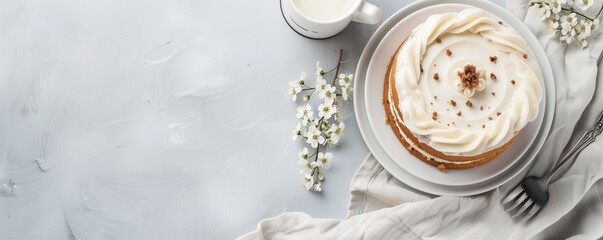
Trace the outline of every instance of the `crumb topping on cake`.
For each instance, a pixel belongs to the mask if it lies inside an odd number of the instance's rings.
[[[479,74],[476,69],[477,68],[473,65],[467,65],[463,68],[463,72],[459,71],[457,72],[457,76],[461,79],[461,83],[463,87],[472,89],[473,88],[477,87],[477,86],[479,82]]]
[[[470,64],[466,64],[462,69],[457,69],[457,75],[459,79],[456,82],[458,90],[463,91],[464,95],[468,97],[472,97],[476,91],[481,91],[485,88],[484,71],[474,65]]]

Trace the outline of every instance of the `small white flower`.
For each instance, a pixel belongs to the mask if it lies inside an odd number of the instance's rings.
[[[321,62],[317,61],[316,66],[316,70],[315,74],[317,77],[317,79],[322,78],[326,74],[322,68],[321,66],[320,68],[320,63]]]
[[[304,119],[306,117],[312,117],[313,115],[312,109],[310,104],[306,104],[306,106],[304,107],[299,107],[297,108],[297,112],[296,117],[300,119]]]
[[[338,136],[334,134],[329,134],[327,138],[327,143],[331,145],[335,145],[337,144],[339,140],[339,136]]]
[[[306,136],[307,137],[306,142],[311,145],[312,148],[317,148],[318,146],[318,144],[322,144],[325,142],[325,138],[324,137],[319,130],[314,127],[312,127],[307,131]]]
[[[319,117],[327,119],[330,119],[333,114],[336,113],[337,109],[337,107],[331,104],[325,103],[319,105],[319,114],[318,112]]]
[[[574,28],[573,27],[570,31],[565,33],[565,35],[572,37],[576,36],[576,29]]]
[[[307,126],[307,132],[308,130],[312,131],[319,128],[318,127],[319,120],[314,118],[313,118],[306,120],[306,124],[301,124]]]
[[[592,30],[592,26],[593,22],[589,20],[580,20],[580,21],[576,28],[578,33],[578,37],[577,35],[578,40],[583,40],[591,36]]]
[[[306,164],[309,157],[308,152],[308,150],[305,146],[298,154],[298,158],[300,165]]]
[[[301,123],[297,123],[297,124],[295,128],[294,130],[293,128],[292,135],[292,140],[296,140],[298,136],[302,135],[301,134]]]
[[[585,39],[578,39],[578,42],[577,43],[580,48],[583,49],[586,47],[587,47],[588,43],[589,42]]]
[[[322,152],[318,153],[318,157],[316,162],[314,162],[312,163],[319,167],[323,167],[324,169],[328,169],[330,166],[333,156],[333,154],[329,152],[324,153],[324,155]]]
[[[560,42],[563,44],[570,44],[576,35],[576,28],[573,27],[576,25],[572,25],[571,20],[562,21],[565,16],[563,16],[561,22],[561,31]]]
[[[307,161],[309,160],[298,160],[298,164],[306,171],[301,171],[304,172],[312,172],[312,171],[315,167],[311,164]]]
[[[551,8],[549,5],[541,5],[539,9],[541,14],[541,20],[544,20],[550,17],[552,13]]]
[[[311,125],[312,123],[315,119],[312,117],[304,117],[301,121],[302,126],[309,127],[309,123]]]
[[[322,99],[334,99],[335,97],[335,93],[336,89],[335,87],[330,85],[331,84],[326,84],[323,90],[319,92],[319,98]]]
[[[317,86],[323,86],[327,84],[326,81],[327,80],[321,77],[319,78],[317,78]]]
[[[297,99],[297,95],[300,91],[301,93],[301,86],[297,84],[294,82],[290,82],[290,87],[288,91],[288,95],[292,97],[292,101],[294,101]]]
[[[313,190],[317,192],[321,192],[322,188],[321,190],[321,182],[318,181],[314,186]]]
[[[578,20],[575,13],[570,13],[572,14],[562,16],[560,19],[561,24],[562,28],[565,24],[566,25],[569,27],[572,27],[576,25],[578,22]]]
[[[344,85],[342,88],[341,86],[342,98],[345,100],[351,99],[351,89],[353,89],[349,86],[351,85]]]
[[[298,107],[297,110],[298,111],[296,115],[297,118],[301,119],[301,123],[303,126],[307,126],[308,123],[313,121],[314,119],[314,117],[312,109],[310,104],[306,104],[306,106],[304,107]]]
[[[326,79],[322,78],[322,76],[318,77],[317,76],[317,80],[315,88],[315,92],[318,93],[319,93],[325,89],[327,84],[326,81]]]
[[[323,99],[322,103],[326,105],[329,105],[336,106],[340,103],[339,102],[337,98],[326,98],[324,99]]]
[[[334,133],[338,136],[342,136],[343,134],[344,128],[345,130],[345,124],[342,122],[341,121],[335,130]]]
[[[558,31],[559,25],[559,21],[555,19],[551,19],[553,20],[549,20],[548,23],[550,35],[551,37],[555,35],[559,30]]]
[[[302,100],[305,102],[309,101],[310,99],[310,95],[304,95]]]
[[[577,25],[578,21],[578,19],[576,15],[576,13],[572,13],[568,15],[566,15],[561,17],[561,21],[564,22],[568,23],[572,26],[573,26]],[[565,17],[565,21],[563,20]]]
[[[305,84],[305,80],[306,76],[305,72],[303,72],[300,74],[300,78],[294,81],[297,85],[301,85],[300,86]]]
[[[306,190],[310,190],[314,184],[314,179],[309,173],[305,173],[302,182]]]
[[[599,28],[599,24],[600,20],[599,19],[595,19],[593,22],[592,20],[591,31],[595,31]]]
[[[562,35],[560,38],[560,42],[563,44],[570,44],[573,38],[573,36],[566,35]]]
[[[340,137],[343,135],[343,131],[345,127],[345,124],[342,122],[340,122],[339,125],[334,124],[332,125],[331,126],[328,131],[327,130],[329,136],[328,137],[329,144],[331,144],[333,145],[338,143]]]
[[[302,172],[309,172],[311,173],[313,169],[314,171],[314,166],[306,159],[301,158],[297,160],[297,164],[303,168]]]
[[[564,4],[558,1],[552,1],[550,5],[553,5],[551,6],[550,6],[552,13],[557,14],[561,12],[562,8],[562,6],[560,5]]]
[[[562,22],[561,25],[561,33],[562,35],[571,36],[575,35],[575,31],[571,25],[565,22]]]
[[[314,169],[315,167],[307,160],[298,160],[298,164],[305,170],[302,170],[302,172],[309,172],[311,173]]]
[[[324,176],[320,170],[317,175],[317,179],[320,181],[324,180]]]
[[[594,2],[594,0],[575,0],[573,5],[578,7],[579,8],[583,11],[590,7]]]
[[[348,74],[348,75],[341,73],[338,77],[339,81],[339,85],[342,86],[350,85],[353,79],[353,74]]]
[[[293,80],[295,81],[290,81],[289,84],[291,88],[295,88],[295,89],[299,88],[299,91],[296,92],[302,91],[301,90],[301,86],[298,81],[299,80]]]
[[[319,119],[313,118],[314,119],[310,122],[308,123],[311,125],[313,129],[319,129],[319,124],[321,124],[321,121]]]

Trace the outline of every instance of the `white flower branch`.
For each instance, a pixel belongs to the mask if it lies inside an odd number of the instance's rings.
[[[588,42],[599,27],[599,18],[603,9],[603,4],[597,14],[593,17],[589,17],[583,12],[593,4],[595,0],[543,0],[541,1],[531,1],[528,6],[538,8],[541,12],[542,20],[547,21],[552,37],[559,33],[559,39],[561,44],[566,45],[575,42],[577,46],[582,49],[588,46]]]
[[[323,171],[330,167],[334,155],[326,150],[335,146],[339,141],[345,129],[345,124],[341,121],[339,113],[342,108],[345,101],[351,100],[352,88],[353,74],[347,74],[339,73],[343,55],[343,50],[340,50],[339,59],[336,67],[325,72],[318,61],[315,73],[316,79],[316,83],[314,87],[307,86],[306,77],[304,73],[301,74],[299,79],[289,82],[290,87],[288,92],[294,102],[297,100],[297,95],[303,94],[302,101],[307,103],[303,106],[297,107],[297,112],[296,116],[300,121],[292,131],[292,139],[296,141],[299,137],[306,146],[298,154],[298,162],[302,169],[302,183],[306,189],[319,192],[322,190],[321,184],[324,179]],[[317,113],[315,114],[311,103],[308,102],[317,94],[319,101],[317,109]],[[325,77],[333,72],[335,70],[331,84],[327,83]],[[310,154],[309,146],[313,152]]]

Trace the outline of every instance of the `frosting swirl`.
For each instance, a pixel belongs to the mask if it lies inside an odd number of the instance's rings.
[[[526,43],[514,30],[499,23],[488,13],[482,10],[470,8],[457,13],[447,13],[430,16],[423,24],[417,26],[398,53],[395,74],[396,86],[400,99],[398,104],[405,126],[419,138],[433,148],[449,155],[476,155],[500,146],[508,141],[529,122],[537,117],[542,96],[542,86],[535,72],[537,65],[526,55],[529,51]],[[472,64],[475,69],[470,78],[462,80],[459,71]]]

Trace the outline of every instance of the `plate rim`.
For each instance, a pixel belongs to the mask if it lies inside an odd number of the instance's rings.
[[[462,196],[474,195],[492,190],[504,184],[526,170],[527,167],[534,163],[534,159],[545,141],[550,131],[555,110],[555,98],[556,92],[552,70],[546,53],[532,32],[518,19],[506,10],[498,5],[482,0],[467,2],[460,0],[426,0],[416,2],[398,10],[382,23],[368,41],[363,50],[355,72],[357,79],[354,84],[355,89],[354,96],[355,113],[361,134],[367,146],[373,155],[382,166],[397,179],[416,190],[435,195]],[[517,164],[496,177],[480,183],[464,186],[447,186],[430,183],[415,177],[398,166],[390,159],[384,158],[379,151],[380,146],[376,146],[374,142],[376,138],[368,125],[365,107],[363,91],[357,91],[363,88],[364,82],[358,80],[367,73],[362,71],[364,65],[368,66],[368,59],[377,47],[377,38],[381,38],[386,34],[386,30],[391,28],[400,20],[416,10],[426,7],[445,3],[456,3],[480,8],[490,12],[502,18],[511,26],[521,33],[526,34],[525,39],[539,59],[539,63],[545,82],[551,82],[545,85],[545,91],[549,91],[545,101],[553,100],[546,104],[545,123],[541,125],[540,134],[536,142],[528,151],[525,157],[531,159],[524,164]],[[367,120],[362,119],[363,115]]]

